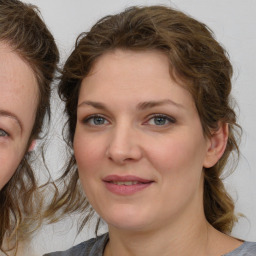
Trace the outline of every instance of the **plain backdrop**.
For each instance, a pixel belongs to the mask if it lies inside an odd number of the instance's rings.
[[[245,215],[247,217],[240,218],[232,233],[236,237],[247,240],[256,241],[256,186],[256,118],[255,114],[256,104],[256,87],[255,82],[256,66],[255,62],[256,56],[256,0],[174,0],[170,1],[144,0],[92,0],[24,0],[24,2],[32,3],[38,6],[45,21],[56,39],[61,55],[61,65],[72,50],[76,38],[80,32],[86,31],[101,17],[108,14],[116,13],[131,5],[141,5],[162,4],[180,9],[208,25],[214,32],[218,41],[228,50],[234,68],[233,87],[233,95],[239,106],[237,110],[239,121],[243,129],[243,135],[241,143],[241,156],[239,164],[234,173],[225,180],[225,184],[236,202],[236,211]],[[93,225],[89,226],[76,238],[76,227],[67,219],[58,224],[44,227],[34,238],[33,244],[38,255],[51,251],[66,249],[88,238],[93,236]],[[51,171],[56,177],[65,157],[61,136],[61,131],[63,123],[62,107],[56,95],[53,98],[53,128],[51,140],[52,144],[47,151],[47,159]]]

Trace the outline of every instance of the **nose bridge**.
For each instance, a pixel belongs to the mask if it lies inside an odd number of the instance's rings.
[[[134,126],[130,123],[126,121],[124,121],[119,123],[114,127],[112,131],[112,135],[110,139],[109,144],[107,151],[107,153],[108,157],[115,161],[120,163],[124,163],[127,160],[138,160],[141,156],[141,150],[139,144],[138,136],[138,132]]]

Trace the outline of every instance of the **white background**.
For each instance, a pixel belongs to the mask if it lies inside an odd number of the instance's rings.
[[[224,182],[236,201],[236,211],[244,214],[247,218],[241,218],[233,231],[233,235],[242,239],[256,241],[256,160],[256,118],[255,114],[256,102],[256,66],[255,62],[256,54],[256,0],[186,0],[160,1],[133,0],[129,1],[121,0],[49,0],[24,0],[24,2],[32,3],[38,6],[45,21],[55,37],[61,53],[61,64],[71,51],[78,34],[89,29],[98,19],[105,15],[118,12],[131,5],[158,4],[163,4],[177,8],[189,14],[208,25],[215,33],[218,41],[222,43],[228,51],[234,67],[233,88],[233,95],[237,100],[239,107],[238,115],[240,124],[244,129],[241,146],[241,157],[239,165],[233,174]],[[76,229],[71,227],[70,221],[66,220],[58,224],[45,227],[33,240],[38,255],[51,251],[66,249],[79,242],[93,235],[93,225],[84,231],[80,236],[76,238]],[[51,146],[48,152],[48,159],[51,171],[55,175],[64,158],[63,145],[59,143],[61,139],[60,131],[62,127],[60,109],[56,98],[54,102],[54,112],[53,119],[55,130],[51,140],[56,140],[55,147]],[[57,149],[57,145],[63,149]]]

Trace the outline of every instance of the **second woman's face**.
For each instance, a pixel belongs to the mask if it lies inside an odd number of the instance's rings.
[[[89,75],[83,79],[79,96],[77,112],[77,124],[74,139],[74,150],[82,185],[88,200],[101,217],[108,223],[109,227],[132,230],[147,230],[165,226],[182,218],[190,218],[194,215],[203,212],[203,178],[202,169],[207,160],[207,153],[211,142],[204,137],[199,117],[192,97],[188,91],[174,81],[170,76],[168,58],[163,54],[156,51],[139,52],[116,50],[100,57],[93,67]]]
[[[38,95],[37,82],[33,72],[29,65],[18,56],[7,44],[0,42],[0,191],[12,176],[16,170],[26,151],[28,142],[34,122],[38,99]]]

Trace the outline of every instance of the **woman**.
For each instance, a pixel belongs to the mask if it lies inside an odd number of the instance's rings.
[[[90,205],[108,225],[108,233],[80,244],[64,252],[51,253],[47,255],[87,255],[91,256],[142,255],[194,255],[198,256],[241,255],[256,255],[256,243],[244,242],[229,235],[236,220],[233,201],[225,189],[220,177],[231,153],[239,153],[236,134],[239,127],[236,122],[236,116],[230,102],[232,67],[225,51],[214,38],[211,32],[205,25],[178,11],[162,6],[132,7],[119,14],[105,17],[95,24],[89,32],[80,36],[74,50],[65,64],[58,93],[65,102],[65,109],[68,116],[68,140],[73,147],[74,153],[61,180],[72,177],[66,192],[52,208],[56,212],[64,206],[64,212],[83,210],[88,213],[85,217],[85,223],[92,212]],[[81,198],[78,176],[86,197]]]
[[[34,149],[35,141],[39,137],[45,115],[49,113],[50,86],[59,56],[55,42],[51,34],[42,20],[36,7],[16,0],[0,0],[0,86],[1,90],[0,99],[0,159],[1,163],[0,170],[0,210],[1,214],[0,221],[0,251],[7,253],[14,248],[14,255],[18,247],[18,243],[28,237],[31,231],[35,229],[38,223],[35,218],[40,216],[38,214],[43,199],[39,197],[38,184],[33,170],[31,166],[33,156],[30,152]]]

